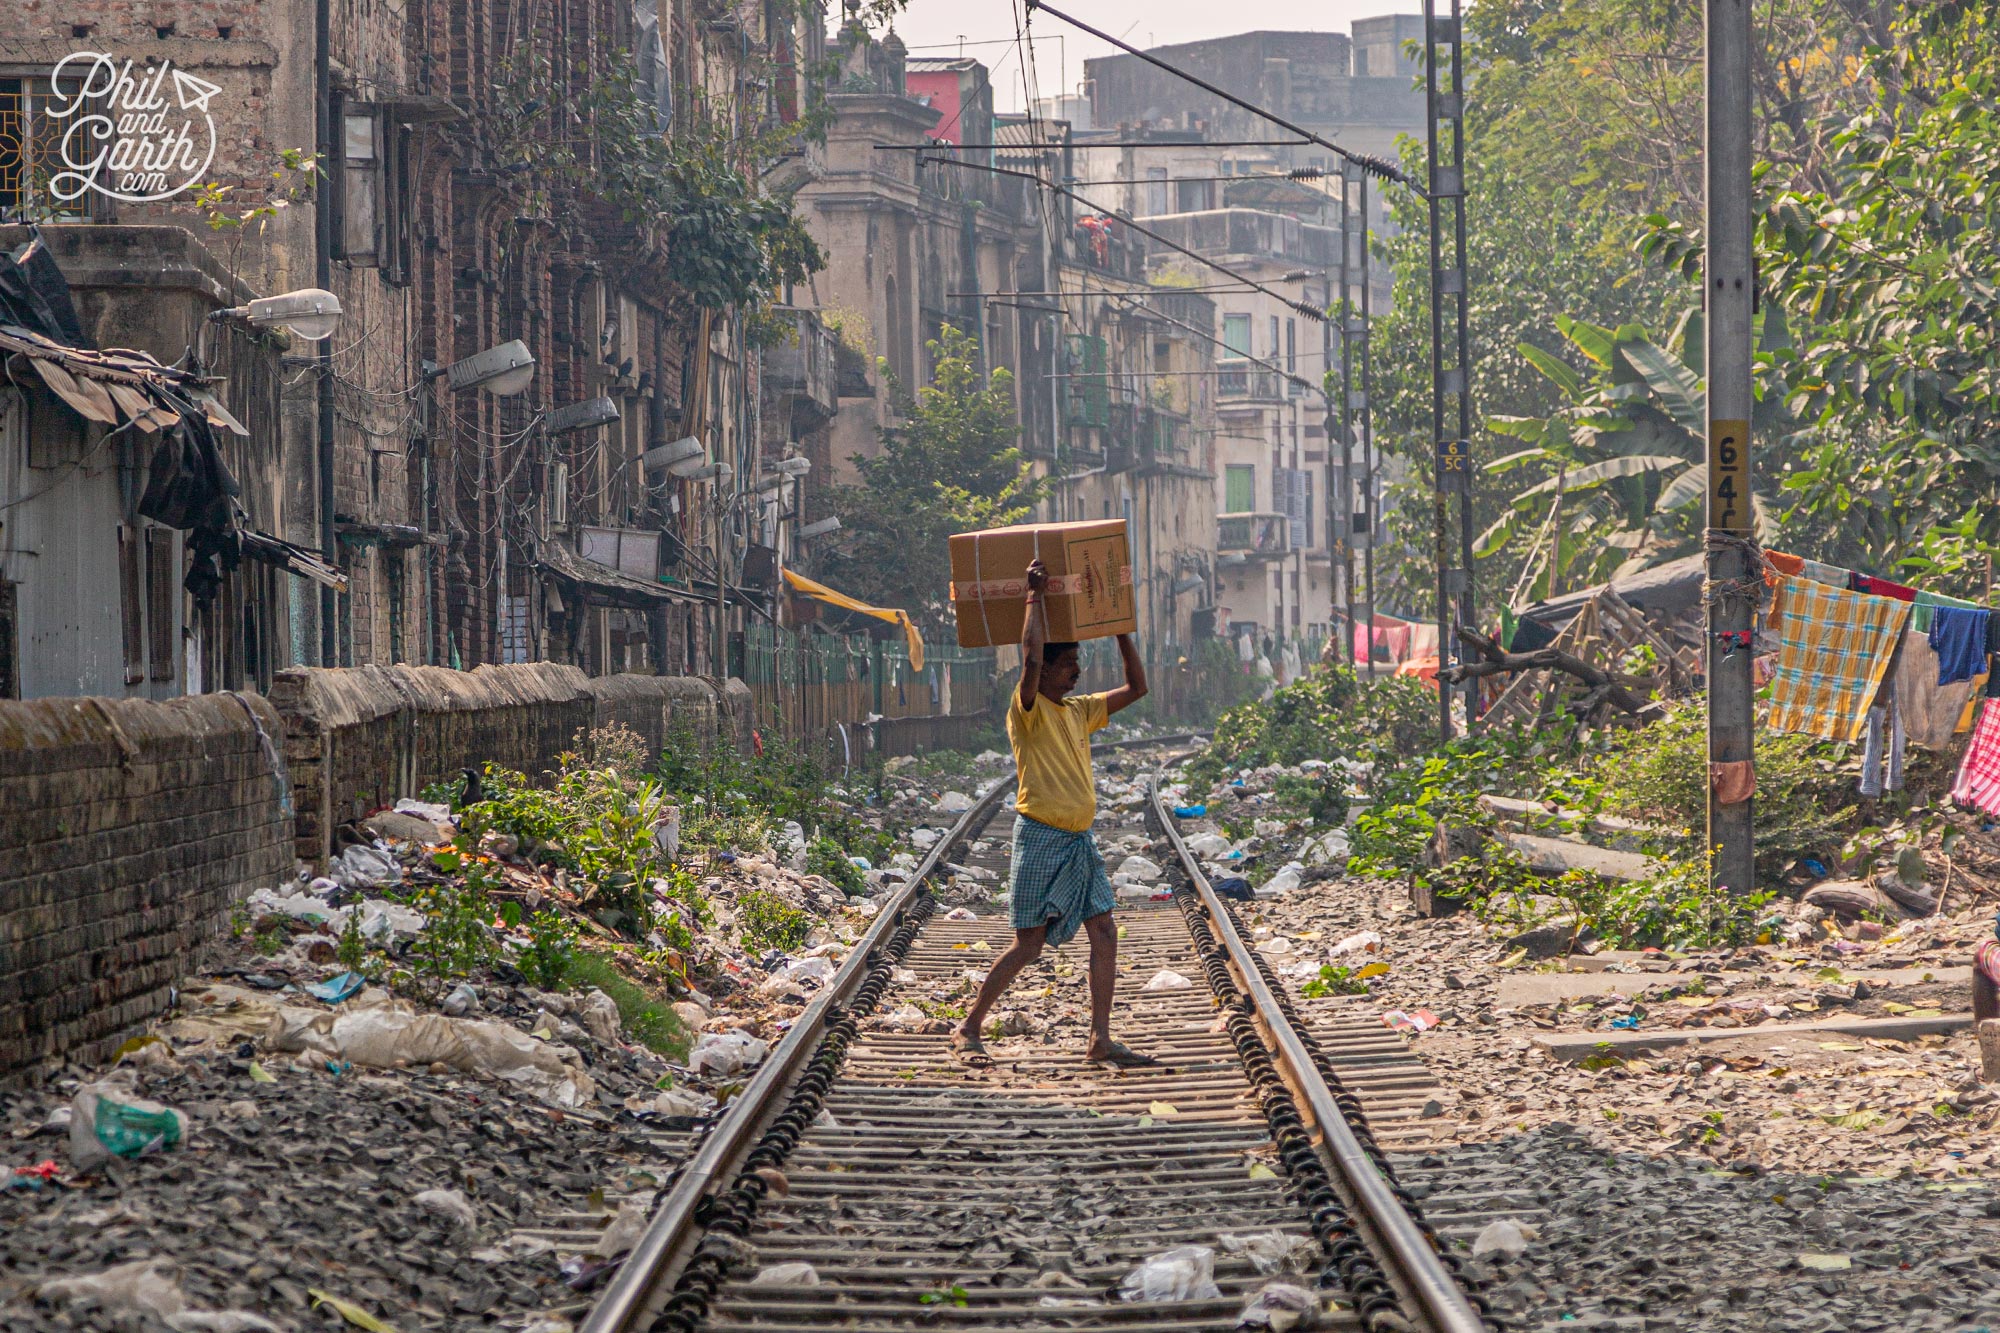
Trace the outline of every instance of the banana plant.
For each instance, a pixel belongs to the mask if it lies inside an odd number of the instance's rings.
[[[1691,553],[1700,546],[1700,502],[1705,493],[1705,385],[1700,366],[1702,336],[1699,312],[1688,312],[1662,345],[1636,323],[1613,329],[1560,317],[1556,328],[1583,363],[1582,370],[1543,348],[1522,344],[1520,354],[1564,394],[1566,404],[1546,417],[1492,416],[1487,428],[1527,446],[1486,464],[1487,475],[1521,472],[1527,480],[1476,544],[1475,554],[1484,558],[1526,543],[1510,602],[1518,608],[1583,585]],[[1760,527],[1765,521],[1763,507],[1752,499]]]

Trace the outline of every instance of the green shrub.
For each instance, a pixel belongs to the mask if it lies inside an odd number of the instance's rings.
[[[767,890],[747,888],[738,897],[738,918],[745,943],[760,949],[795,950],[804,945],[810,933],[813,920],[806,913],[785,903],[781,898]]]
[[[570,979],[577,989],[597,988],[605,992],[617,1005],[624,1033],[627,1037],[672,1060],[685,1060],[691,1037],[685,1025],[673,1011],[668,997],[654,994],[627,977],[607,957],[586,951],[576,954],[569,973]]]
[[[543,910],[533,914],[524,924],[529,944],[515,952],[514,962],[531,985],[543,990],[561,990],[574,971],[578,930],[574,923],[559,913]]]
[[[1708,764],[1705,712],[1699,700],[1674,706],[1661,721],[1620,735],[1595,769],[1602,782],[1602,807],[1606,812],[1659,825],[1668,832],[1651,851],[1679,860],[1699,860],[1705,853]],[[1840,771],[1837,747],[1806,737],[1758,729],[1755,739],[1757,871],[1760,881],[1773,882],[1794,859],[1811,855],[1833,863],[1857,808],[1847,800],[1851,778]]]
[[[813,839],[807,848],[806,872],[823,876],[849,896],[865,895],[868,886],[863,872],[853,864],[841,843],[823,835]]]

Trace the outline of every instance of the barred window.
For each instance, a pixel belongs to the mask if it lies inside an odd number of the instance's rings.
[[[50,194],[51,178],[63,169],[59,153],[66,122],[51,116],[52,86],[47,76],[0,75],[0,222],[48,222],[90,220],[98,217],[105,201],[96,191],[85,191],[78,197],[62,203]]]

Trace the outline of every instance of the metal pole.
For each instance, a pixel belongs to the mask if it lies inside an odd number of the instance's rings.
[[[332,288],[332,193],[329,187],[330,173],[340,168],[335,156],[330,64],[331,0],[316,0],[314,15],[314,71],[317,168],[320,179],[315,192],[315,271],[317,285],[324,290]],[[331,566],[340,564],[335,517],[335,409],[333,388],[332,339],[320,340],[316,358],[316,480],[319,532],[323,557]],[[341,666],[338,593],[325,586],[320,591],[320,666]]]
[[[1452,35],[1450,59],[1451,90],[1439,97],[1439,117],[1449,125],[1449,154],[1450,216],[1454,234],[1453,267],[1443,275],[1447,294],[1455,296],[1456,438],[1463,451],[1456,474],[1459,510],[1459,624],[1477,627],[1473,558],[1474,533],[1473,484],[1475,473],[1470,457],[1471,423],[1467,228],[1464,168],[1464,87],[1461,0],[1450,0]],[[1480,682],[1470,678],[1463,685],[1466,726],[1469,732],[1478,727],[1477,704]]]
[[[1435,612],[1438,630],[1438,664],[1441,671],[1448,662],[1452,644],[1451,576],[1448,533],[1448,496],[1463,458],[1462,444],[1447,435],[1447,377],[1452,369],[1445,365],[1443,334],[1445,303],[1442,256],[1442,184],[1446,173],[1441,160],[1439,62],[1441,44],[1457,40],[1456,20],[1438,18],[1436,0],[1424,0],[1423,11],[1426,30],[1425,82],[1427,111],[1427,189],[1432,387],[1432,438],[1435,450],[1433,536],[1436,567]],[[1440,681],[1438,692],[1440,744],[1450,741],[1453,732],[1450,693]]]
[[[1748,543],[1752,534],[1750,458],[1752,397],[1751,115],[1750,77],[1752,26],[1749,0],[1706,0],[1705,270],[1708,452],[1707,655],[1709,757],[1712,764],[1753,763],[1753,654],[1747,639],[1753,629],[1755,599],[1744,591],[1751,573]],[[1755,890],[1752,800],[1721,805],[1711,780],[1706,819],[1714,883],[1741,894]]]
[[[1337,516],[1340,538],[1339,559],[1348,629],[1345,665],[1351,669],[1362,641],[1357,613],[1353,558],[1353,368],[1351,314],[1351,270],[1352,202],[1349,191],[1353,170],[1348,164],[1341,165],[1339,287],[1337,297],[1331,300],[1327,326],[1329,338],[1336,318],[1340,326],[1340,400],[1337,420],[1330,403],[1326,430],[1330,439],[1337,426],[1340,435],[1338,485],[1329,487],[1329,511]]]
[[[1368,676],[1373,677],[1377,670],[1373,653],[1372,621],[1376,609],[1373,554],[1377,525],[1372,424],[1372,283],[1368,236],[1368,177],[1359,177],[1359,213],[1360,317],[1357,325],[1349,324],[1348,339],[1358,347],[1360,372],[1359,429],[1361,441],[1361,502],[1365,591],[1363,612],[1370,624]]]

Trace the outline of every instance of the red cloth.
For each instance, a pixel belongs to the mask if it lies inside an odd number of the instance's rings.
[[[1379,615],[1373,617],[1371,626],[1355,635],[1354,663],[1365,665],[1370,659],[1373,643],[1386,647],[1391,662],[1400,663],[1408,658],[1412,627],[1410,623],[1391,617]]]
[[[1990,981],[2000,986],[2000,940],[1988,939],[1981,943],[1975,954],[1975,969]]]
[[[1991,815],[2000,815],[2000,706],[1990,699],[1985,701],[1952,791],[1952,799],[1960,805],[1969,805]]]
[[[1907,602],[1914,602],[1917,590],[1912,587],[1893,582],[1883,578],[1856,573],[1853,578],[1853,590],[1888,597]]]

